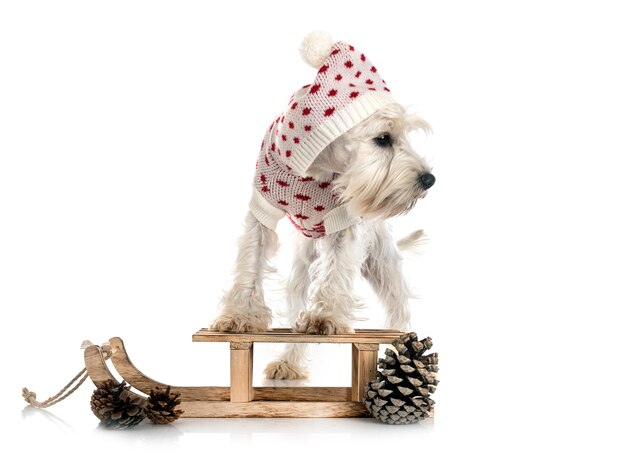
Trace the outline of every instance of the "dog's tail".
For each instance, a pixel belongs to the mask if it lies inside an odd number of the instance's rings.
[[[420,229],[415,231],[403,238],[397,241],[396,243],[399,249],[403,252],[415,252],[419,246],[423,244],[427,239],[426,235],[422,229]]]

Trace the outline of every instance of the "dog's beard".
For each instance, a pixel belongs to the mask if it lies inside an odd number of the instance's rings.
[[[404,191],[400,191],[385,198],[380,208],[372,213],[372,215],[387,219],[388,218],[402,215],[407,213],[416,205],[417,201],[425,195],[417,190],[410,191],[409,189]]]
[[[385,219],[406,214],[416,205],[417,201],[425,195],[425,192],[420,191],[416,186],[408,189],[396,190],[386,195],[379,195],[372,197],[367,197],[362,195],[349,198],[342,194],[342,198],[348,205],[348,210],[350,214],[354,216],[371,217],[376,217]]]
[[[348,204],[348,212],[354,216],[388,218],[405,214],[413,208],[418,200],[426,195],[426,191],[420,187],[417,179],[421,165],[412,155],[407,154],[403,155],[397,155],[392,158],[384,158],[379,155],[373,156],[363,156],[359,161],[354,163],[348,171],[336,180],[336,188],[342,201]]]

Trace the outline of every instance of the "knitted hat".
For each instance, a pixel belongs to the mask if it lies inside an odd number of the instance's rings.
[[[303,59],[318,70],[314,81],[298,90],[291,98],[286,108],[273,125],[274,134],[271,149],[280,155],[275,156],[297,174],[302,176],[322,150],[338,137],[371,115],[377,110],[393,101],[385,82],[376,68],[363,53],[359,52],[352,46],[342,42],[334,43],[329,35],[323,32],[311,32],[303,41],[300,50]]]
[[[376,68],[366,57],[352,46],[342,42],[334,43],[326,33],[313,32],[304,39],[301,48],[301,53],[305,61],[319,69],[312,84],[304,86],[292,96],[285,110],[272,122],[265,135],[257,161],[253,193],[250,205],[251,212],[266,228],[275,229],[277,223],[285,214],[305,237],[318,238],[342,230],[354,224],[359,218],[349,214],[347,208],[335,193],[330,182],[320,182],[311,177],[306,177],[305,172],[324,148],[341,135],[367,118],[380,108],[393,102],[389,91]]]

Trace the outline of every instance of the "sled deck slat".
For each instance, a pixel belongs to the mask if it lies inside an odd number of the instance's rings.
[[[194,342],[244,342],[297,343],[339,343],[384,344],[389,344],[403,333],[399,330],[381,330],[359,329],[355,330],[355,333],[348,334],[328,335],[313,335],[294,332],[291,329],[283,328],[272,329],[266,332],[246,333],[236,333],[220,332],[206,328],[202,328],[191,337]]]

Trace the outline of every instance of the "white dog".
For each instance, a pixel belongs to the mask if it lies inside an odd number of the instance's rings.
[[[284,112],[269,127],[259,155],[251,208],[246,217],[244,234],[240,238],[233,285],[222,298],[221,311],[211,327],[220,331],[243,332],[266,331],[271,327],[272,313],[264,301],[263,282],[265,274],[272,270],[269,261],[276,251],[278,239],[274,230],[277,220],[286,214],[302,234],[298,236],[293,267],[287,285],[288,318],[296,331],[311,334],[333,334],[353,332],[354,311],[359,305],[353,291],[353,284],[359,273],[372,285],[386,311],[387,328],[408,329],[410,314],[408,308],[409,291],[402,272],[401,248],[410,246],[420,238],[421,230],[395,244],[384,220],[408,212],[436,181],[429,166],[412,149],[407,138],[408,132],[415,129],[430,130],[428,124],[419,117],[409,114],[391,98],[389,90],[376,69],[364,55],[343,42],[334,43],[326,34],[314,33],[306,37],[301,49],[304,59],[319,70],[314,82],[295,93]],[[280,359],[269,364],[264,373],[271,379],[295,379],[305,377],[304,345],[288,345]]]

